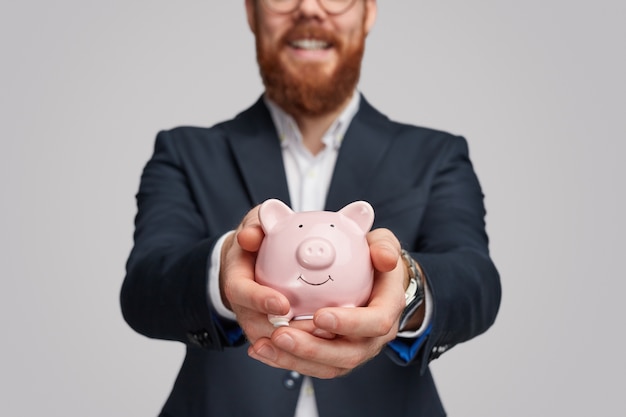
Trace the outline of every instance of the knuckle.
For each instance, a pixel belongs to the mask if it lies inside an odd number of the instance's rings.
[[[346,368],[351,370],[359,366],[364,360],[362,356],[364,355],[354,355],[348,358],[347,359],[345,365]]]
[[[373,355],[374,350],[371,341],[366,345],[362,345],[358,351],[351,355],[347,357],[342,362],[342,368],[348,370],[352,370],[356,368],[362,364],[368,361]]]
[[[234,304],[232,302],[236,294],[233,284],[231,280],[226,279],[224,280],[223,281],[223,289],[224,295],[228,301],[232,304]]]
[[[310,359],[308,360],[315,358],[317,353],[315,349],[310,345],[305,343],[306,344],[301,344],[300,348],[301,350],[300,354],[301,354],[303,358]]]
[[[336,368],[332,367],[334,368],[325,368],[319,372],[318,377],[321,379],[332,379],[343,375],[346,373],[343,369],[339,368]]]
[[[395,320],[390,317],[384,317],[379,323],[377,330],[377,334],[381,336],[388,334],[391,331],[395,324]]]

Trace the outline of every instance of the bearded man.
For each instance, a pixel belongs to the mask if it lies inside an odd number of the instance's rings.
[[[161,416],[297,416],[445,416],[428,364],[447,350],[486,331],[494,321],[500,304],[500,277],[489,256],[482,191],[469,159],[466,139],[439,131],[396,123],[374,109],[357,90],[365,40],[376,19],[376,0],[245,0],[248,23],[255,37],[258,62],[266,93],[253,105],[233,119],[208,128],[178,128],[158,134],[154,154],[144,169],[137,198],[135,244],[129,258],[120,300],[125,319],[134,329],[146,336],[183,342],[187,347],[187,356]],[[268,314],[285,315],[291,308],[286,296],[254,281],[254,261],[264,235],[259,223],[258,204],[270,198],[281,199],[296,211],[337,210],[358,199],[370,202],[376,214],[374,226],[367,236],[374,273],[373,291],[366,306],[355,308],[327,307],[317,310],[312,319],[295,321],[276,329],[267,319]]]

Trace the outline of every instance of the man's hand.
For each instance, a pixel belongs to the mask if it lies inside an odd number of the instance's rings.
[[[269,338],[274,330],[273,325],[268,321],[267,314],[283,315],[289,311],[290,305],[286,297],[275,290],[254,282],[256,254],[265,235],[258,219],[258,205],[246,215],[234,233],[228,236],[222,248],[220,278],[219,276],[221,296],[225,306],[235,313],[237,320],[248,340],[252,343],[256,342],[259,338]]]
[[[404,294],[407,276],[405,267],[400,257],[400,245],[396,237],[387,229],[378,229],[368,233],[367,237],[370,248],[371,259],[375,270],[374,283],[370,299],[367,307],[348,308],[332,307],[319,309],[315,314],[313,320],[303,320],[291,321],[290,326],[276,329],[272,332],[270,337],[262,335],[252,343],[247,352],[250,356],[270,366],[293,370],[303,374],[321,378],[332,378],[345,374],[379,354],[385,345],[396,337],[400,315],[405,306]],[[254,245],[249,245],[248,250],[254,249]],[[240,233],[240,244],[244,244]],[[251,238],[248,244],[256,240]]]

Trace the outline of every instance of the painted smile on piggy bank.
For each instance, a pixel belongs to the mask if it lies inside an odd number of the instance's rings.
[[[329,274],[328,277],[325,281],[319,283],[315,283],[307,281],[302,275],[299,275],[297,280],[301,280],[308,285],[317,286],[323,285],[329,281],[333,281],[332,277]]]
[[[373,224],[374,212],[368,202],[360,201],[349,204],[337,212],[317,211],[296,213],[279,200],[270,199],[260,205],[259,217],[265,236],[257,255],[255,278],[258,283],[278,290],[288,298],[291,308],[287,315],[267,317],[276,326],[287,326],[290,320],[310,319],[317,309],[324,307],[352,307],[365,305],[369,298],[373,282],[373,270],[366,235]]]

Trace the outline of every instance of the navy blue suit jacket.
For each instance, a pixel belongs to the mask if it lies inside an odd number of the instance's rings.
[[[219,236],[236,227],[249,209],[271,197],[290,203],[278,137],[266,105],[261,100],[232,120],[207,128],[183,127],[159,133],[152,158],[145,167],[137,197],[138,206],[134,246],[127,264],[127,272],[120,299],[125,320],[137,331],[149,337],[181,341],[187,344],[187,355],[172,392],[163,409],[162,416],[263,416],[293,417],[302,377],[287,371],[271,368],[247,357],[245,341],[228,339],[237,325],[216,318],[207,297],[207,273],[211,250]],[[341,145],[325,208],[334,211],[355,200],[370,201],[376,214],[374,227],[388,227],[424,269],[433,297],[432,332],[415,356],[407,364],[390,348],[343,378],[314,381],[320,417],[343,416],[439,416],[445,414],[428,368],[428,363],[455,345],[484,332],[494,321],[500,304],[500,285],[498,273],[490,258],[484,220],[483,195],[463,138],[438,131],[392,122],[363,99]]]

